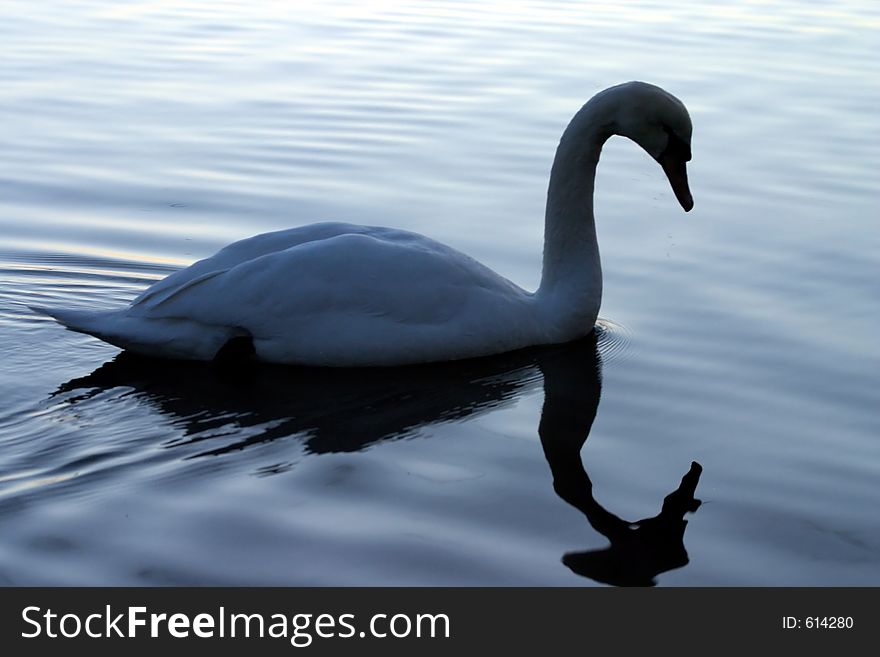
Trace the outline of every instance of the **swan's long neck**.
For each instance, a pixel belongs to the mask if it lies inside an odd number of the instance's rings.
[[[593,198],[596,169],[603,144],[613,132],[613,123],[609,103],[600,95],[589,102],[576,114],[565,131],[558,146],[551,172],[546,209],[542,281],[535,297],[549,331],[561,334],[550,336],[556,339],[566,340],[590,333],[598,313],[602,291],[602,273],[593,212]]]

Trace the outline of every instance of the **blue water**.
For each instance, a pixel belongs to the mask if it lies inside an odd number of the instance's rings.
[[[402,2],[300,3],[79,1],[9,2],[0,7],[0,345],[0,581],[7,584],[558,585],[879,585],[880,417],[878,143],[880,12],[873,2],[672,3]],[[597,340],[464,364],[367,374],[276,368],[229,372],[206,366],[145,362],[35,315],[26,304],[109,308],[123,305],[151,282],[239,237],[325,219],[387,225],[422,232],[471,254],[527,289],[539,281],[544,199],[554,148],[570,116],[596,91],[633,78],[659,84],[686,102],[693,120],[692,213],[682,214],[658,166],[632,143],[616,138],[605,147],[597,181],[596,214],[606,280]]]

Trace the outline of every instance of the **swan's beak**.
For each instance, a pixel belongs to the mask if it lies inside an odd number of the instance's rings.
[[[689,189],[686,166],[686,161],[680,157],[677,157],[673,154],[667,152],[662,154],[658,160],[669,181],[673,191],[678,201],[686,212],[692,209],[694,204],[692,196]]]

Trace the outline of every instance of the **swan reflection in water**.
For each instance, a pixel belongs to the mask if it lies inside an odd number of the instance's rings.
[[[260,443],[296,436],[310,453],[353,452],[381,441],[411,437],[430,425],[467,419],[511,403],[543,382],[545,397],[538,431],[557,495],[583,513],[591,526],[610,541],[608,548],[564,554],[563,563],[575,573],[606,584],[651,586],[657,575],[689,563],[683,540],[687,523],[685,513],[696,511],[701,502],[693,497],[702,469],[695,461],[676,490],[666,496],[659,514],[633,523],[620,519],[597,502],[580,454],[597,412],[601,389],[601,360],[595,334],[577,342],[458,362],[395,368],[353,369],[297,368],[263,365],[212,364],[154,360],[123,353],[85,377],[69,381],[57,391],[70,404],[116,387],[157,409],[182,429],[185,437],[168,446],[195,445],[188,458],[227,453]],[[280,464],[260,470],[268,474],[286,469]]]

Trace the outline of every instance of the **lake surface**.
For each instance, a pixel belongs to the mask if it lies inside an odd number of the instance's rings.
[[[11,585],[550,585],[651,584],[666,586],[880,585],[880,347],[877,108],[880,104],[880,15],[876,2],[673,3],[401,2],[12,2],[0,9],[0,498],[0,582]],[[152,282],[240,237],[325,220],[386,225],[422,232],[469,253],[527,289],[538,286],[546,184],[556,144],[569,118],[594,92],[632,78],[660,84],[686,102],[694,123],[691,214],[681,212],[659,167],[633,143],[617,138],[606,144],[596,184],[596,216],[606,279],[599,335],[577,344],[466,363],[364,373],[268,367],[243,370],[141,360],[33,313],[27,304],[105,308],[123,305]]]

